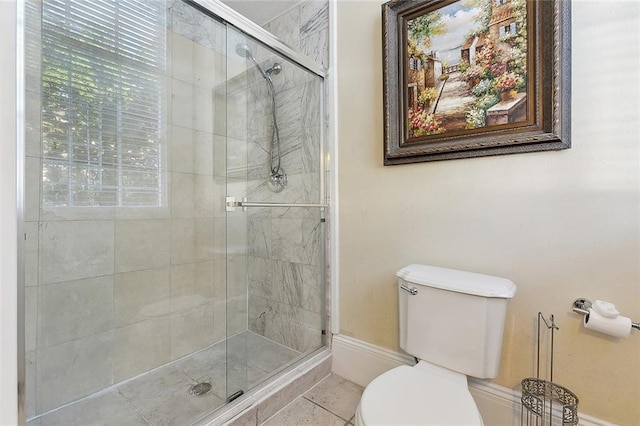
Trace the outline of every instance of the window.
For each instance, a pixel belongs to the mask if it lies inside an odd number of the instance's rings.
[[[42,90],[43,206],[48,207],[156,206],[163,205],[164,172],[163,167],[164,88],[163,79],[165,63],[165,6],[163,1],[117,0],[44,0],[42,22]]]
[[[419,71],[422,70],[422,61],[418,58],[416,58],[412,56],[412,57],[409,58],[409,69],[411,70],[415,70]]]
[[[510,24],[505,26],[501,26],[499,29],[499,33],[500,37],[503,37],[509,34],[515,34],[516,32],[516,23],[514,22]]]

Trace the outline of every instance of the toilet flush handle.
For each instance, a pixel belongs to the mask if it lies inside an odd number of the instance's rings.
[[[417,295],[418,291],[419,290],[415,287],[409,287],[405,284],[403,282],[400,287],[401,289],[408,292],[412,295]]]

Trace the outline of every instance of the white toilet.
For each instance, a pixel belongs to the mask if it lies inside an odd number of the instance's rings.
[[[401,366],[388,371],[373,380],[365,389],[356,412],[355,425],[483,425],[482,418],[468,389],[467,375],[479,378],[494,378],[498,374],[507,301],[515,295],[516,286],[508,279],[423,265],[410,265],[398,271],[400,347],[420,361],[414,366]]]

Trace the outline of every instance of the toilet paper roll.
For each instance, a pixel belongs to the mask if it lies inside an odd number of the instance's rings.
[[[584,324],[585,328],[599,332],[616,337],[623,338],[628,337],[631,331],[631,319],[627,317],[621,316],[621,315],[615,318],[608,318],[601,315],[590,307],[589,314],[585,315],[584,320]]]

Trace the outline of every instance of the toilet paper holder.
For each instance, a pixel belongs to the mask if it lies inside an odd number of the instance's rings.
[[[584,298],[577,298],[573,303],[573,311],[580,314],[585,315],[589,314],[589,310],[592,306],[591,300]],[[640,330],[640,323],[632,322],[630,327]]]

